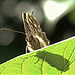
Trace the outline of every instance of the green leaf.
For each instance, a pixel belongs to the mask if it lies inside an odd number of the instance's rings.
[[[64,41],[63,41],[53,45],[48,46],[44,48],[43,48],[40,50],[30,53],[22,55],[11,60],[8,60],[10,61],[4,63],[0,65],[0,75],[75,75],[75,37],[72,38]]]

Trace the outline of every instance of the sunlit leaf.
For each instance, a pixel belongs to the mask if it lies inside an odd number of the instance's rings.
[[[11,60],[8,60],[10,61],[4,63],[0,65],[0,75],[74,75],[75,73],[75,37],[72,38],[53,45],[51,45],[40,50],[30,53],[22,55]]]

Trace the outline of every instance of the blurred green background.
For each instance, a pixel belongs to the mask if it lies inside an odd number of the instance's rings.
[[[75,7],[74,9],[75,5],[75,0],[60,0],[62,1],[58,0],[0,0],[0,28],[7,28],[19,31],[24,32],[24,29],[21,15],[23,11],[27,12],[31,12],[30,13],[34,10],[34,15],[39,22],[41,27],[44,32],[46,32],[46,34],[49,40],[50,40],[50,44],[52,44],[60,41],[66,39],[75,35]],[[26,44],[25,39],[25,35],[12,32],[3,30],[2,32],[0,29],[0,64],[7,61],[8,60],[20,55],[25,54],[25,50]]]

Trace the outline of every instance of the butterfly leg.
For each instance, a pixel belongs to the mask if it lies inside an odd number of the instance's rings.
[[[26,53],[28,53],[28,44],[26,47]]]
[[[28,51],[33,52],[31,51],[35,51],[28,45],[26,47],[26,53],[28,53]]]

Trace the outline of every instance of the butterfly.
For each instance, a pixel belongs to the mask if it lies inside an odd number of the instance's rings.
[[[25,39],[27,43],[26,50],[26,54],[28,50],[29,51],[32,51],[43,48],[44,47],[49,45],[50,41],[47,39],[45,31],[44,33],[40,27],[40,25],[38,21],[33,15],[34,11],[33,10],[31,14],[28,12],[25,13],[25,12],[22,13],[22,17],[24,25],[25,33],[24,32],[16,31],[6,28],[1,28],[1,30],[9,30],[10,31],[19,33],[27,35],[26,36],[26,38]]]
[[[48,45],[49,45],[50,41],[47,39],[45,31],[44,33],[40,27],[40,25],[38,21],[33,15],[34,11],[33,10],[31,14],[28,12],[25,13],[25,12],[22,13],[22,17],[24,25],[25,32],[26,34],[26,38],[25,39],[27,43],[26,50],[26,54],[28,50],[31,51],[33,51],[39,49]]]

